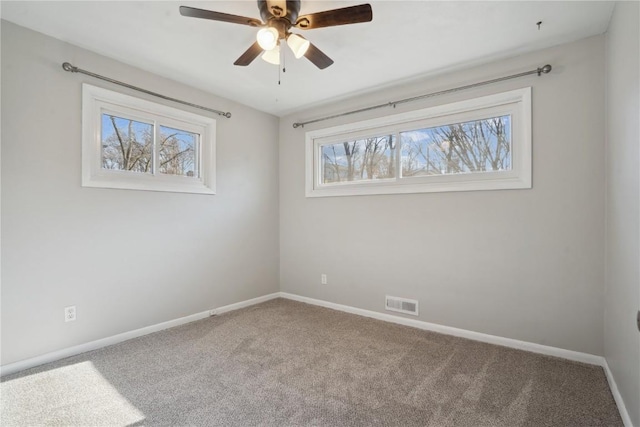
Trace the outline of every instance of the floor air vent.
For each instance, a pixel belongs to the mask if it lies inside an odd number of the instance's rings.
[[[389,296],[385,296],[385,306],[386,310],[394,311],[412,315],[418,316],[418,301],[416,300],[402,298]]]

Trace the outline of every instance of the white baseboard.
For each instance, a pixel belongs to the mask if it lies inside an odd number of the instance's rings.
[[[278,298],[280,297],[280,292],[274,292],[276,293],[269,294],[259,297],[224,306],[211,310],[210,313],[217,315],[236,310]]]
[[[346,312],[376,319],[435,332],[503,346],[566,359],[600,366],[604,366],[605,361],[603,357],[586,353],[579,352],[518,340],[466,330],[418,320],[406,318],[390,314],[377,312],[301,296],[280,291],[280,297]]]
[[[603,368],[605,372],[607,380],[613,396],[616,403],[625,427],[633,427],[633,425],[630,417],[618,388],[615,380],[607,362],[605,358]]]
[[[4,376],[30,368],[101,348],[107,346],[162,330],[199,320],[208,317],[213,314],[220,314],[246,307],[273,299],[277,298],[281,295],[278,292],[267,295],[209,310],[165,322],[108,337],[52,352],[43,355],[4,365],[0,367],[0,376]]]

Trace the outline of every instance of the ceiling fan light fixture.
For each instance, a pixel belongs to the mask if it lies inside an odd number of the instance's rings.
[[[263,50],[268,51],[272,50],[277,46],[279,35],[278,31],[272,27],[266,27],[258,31],[256,38],[258,43]]]
[[[261,57],[263,60],[267,62],[275,65],[279,65],[280,63],[280,49],[279,45],[276,45],[273,49],[265,51]]]
[[[291,33],[287,38],[287,43],[290,48],[294,54],[295,58],[298,59],[302,57],[307,51],[311,43],[303,37],[299,35]]]

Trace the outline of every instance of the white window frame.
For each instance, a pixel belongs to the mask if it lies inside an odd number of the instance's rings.
[[[515,189],[527,189],[532,187],[531,87],[514,90],[447,104],[328,128],[306,132],[306,166],[305,189],[306,197],[319,197],[440,192]],[[401,178],[401,156],[402,150],[399,132],[484,119],[503,115],[511,115],[511,170],[411,177]],[[320,152],[321,146],[373,136],[396,134],[396,178],[323,184]]]
[[[216,176],[215,172],[216,160],[216,121],[212,118],[174,108],[84,83],[83,87],[82,122],[83,129],[82,148],[82,187],[89,187],[206,194],[216,194]],[[101,130],[103,113],[134,120],[154,124],[154,131],[157,136],[161,125],[199,134],[198,149],[195,155],[197,176],[191,177],[157,173],[153,174],[129,171],[102,169],[102,151]]]

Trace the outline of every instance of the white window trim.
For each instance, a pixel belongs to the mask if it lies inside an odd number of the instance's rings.
[[[216,160],[216,123],[214,119],[91,85],[84,83],[83,88],[82,119],[83,132],[82,141],[82,187],[89,187],[208,194],[216,194],[216,176],[215,172]],[[200,134],[198,153],[196,155],[198,177],[190,177],[158,174],[154,175],[128,171],[108,170],[102,168],[101,123],[103,111],[146,122],[152,121],[158,124]]]
[[[514,90],[448,104],[307,132],[306,137],[305,197],[319,197],[390,194],[515,189],[523,189],[532,188],[532,168],[531,87]],[[416,129],[484,118],[509,113],[512,117],[512,169],[508,171],[485,172],[377,180],[325,184],[321,184],[321,165],[319,151],[321,145],[374,135],[382,135],[396,131]],[[396,149],[397,157],[401,157],[400,141],[397,141]]]

